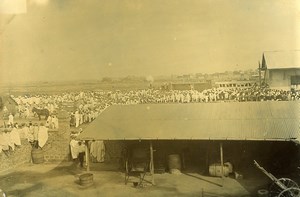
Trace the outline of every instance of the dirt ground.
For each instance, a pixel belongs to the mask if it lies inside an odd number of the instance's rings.
[[[167,173],[161,174],[155,174],[155,181],[156,185],[152,186],[149,182],[145,182],[144,187],[134,187],[132,182],[138,179],[135,177],[130,177],[128,184],[124,185],[124,173],[116,170],[113,165],[105,164],[94,164],[96,167],[91,166],[91,172],[94,178],[93,185],[86,187],[80,186],[78,175],[87,172],[71,162],[66,162],[55,164],[25,164],[13,170],[0,173],[0,188],[6,192],[7,196],[29,196],[40,197],[51,196],[55,197],[96,196],[197,196],[201,197],[204,196],[210,197],[215,196],[251,196],[249,192],[236,180],[232,178],[225,178],[223,179],[214,177],[204,176],[194,173],[171,174]],[[146,181],[150,181],[152,177],[146,176]],[[246,184],[252,184],[250,181]]]

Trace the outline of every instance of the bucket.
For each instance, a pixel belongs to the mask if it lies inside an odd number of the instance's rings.
[[[89,173],[86,173],[79,176],[80,185],[84,186],[88,186],[93,184],[93,174]]]
[[[85,186],[89,186],[93,184],[93,174],[89,173],[85,173],[79,176],[80,185]]]
[[[44,153],[42,149],[34,149],[31,151],[32,159],[33,163],[36,164],[43,163],[44,161]]]
[[[221,164],[215,163],[213,165],[212,163],[209,167],[209,174],[212,176],[221,177],[222,175],[222,168]],[[228,176],[229,174],[229,170],[228,166],[223,166],[223,174],[224,176]]]
[[[172,172],[172,174],[175,173],[180,172],[181,170],[181,159],[179,154],[172,154],[168,156],[168,166],[171,174]]]
[[[260,197],[268,197],[269,195],[269,194],[268,190],[264,189],[260,189],[259,191],[258,189],[257,196]]]

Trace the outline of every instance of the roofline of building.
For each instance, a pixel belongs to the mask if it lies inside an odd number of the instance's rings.
[[[265,68],[268,70],[277,70],[290,69],[299,69],[300,71],[300,67],[291,67],[287,68]]]
[[[86,138],[80,138],[80,136],[76,139],[83,140],[95,140],[114,141],[133,141],[137,140],[142,141],[154,141],[158,140],[171,141],[182,141],[180,140],[189,141],[279,141],[283,142],[284,141],[288,141],[298,143],[300,144],[300,142],[295,138],[289,138],[285,139],[281,138],[266,138],[262,139],[256,138],[258,139],[252,138],[239,139],[235,138],[204,138],[200,139],[192,138],[185,138],[179,139],[175,138],[173,139],[155,138],[125,138],[107,139],[101,139],[88,137]]]

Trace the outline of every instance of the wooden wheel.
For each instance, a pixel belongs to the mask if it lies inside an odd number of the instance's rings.
[[[291,187],[293,188],[288,188],[282,191],[278,196],[279,197],[300,197],[300,189],[295,187],[296,188]]]
[[[270,196],[279,196],[280,193],[284,190],[290,188],[299,188],[298,184],[294,181],[288,178],[281,178],[276,182],[274,182],[270,185],[269,190]],[[277,183],[279,182],[285,186],[285,188],[281,188]]]

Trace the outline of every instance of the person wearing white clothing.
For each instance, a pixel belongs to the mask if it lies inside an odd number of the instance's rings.
[[[52,128],[54,129],[58,129],[58,119],[54,114],[52,117],[52,122],[51,120],[52,124]]]
[[[48,128],[43,125],[45,124],[41,123],[39,128],[38,131],[38,144],[40,148],[43,148],[46,143],[48,139]]]
[[[29,127],[26,125],[24,125],[22,129],[25,137],[28,141],[29,142],[33,142],[33,136],[30,132]]]
[[[75,114],[75,127],[78,127],[80,122],[80,115],[78,111],[76,111]]]
[[[51,130],[53,128],[52,123],[52,116],[49,115],[46,121],[46,125],[45,126],[50,128]]]
[[[11,143],[16,145],[19,146],[21,145],[21,142],[19,133],[17,127],[18,129],[18,127],[17,123],[10,133],[10,137]]]
[[[73,160],[76,160],[78,157],[79,152],[78,147],[79,149],[78,141],[73,138],[70,142],[71,155]]]
[[[2,139],[1,141],[5,142],[1,144],[5,146],[5,150],[9,150],[9,148],[10,146],[13,151],[14,151],[15,147],[14,143],[12,142],[10,132],[6,131],[2,133]]]
[[[8,117],[8,125],[13,125],[14,119],[14,117],[11,112],[10,115]]]

